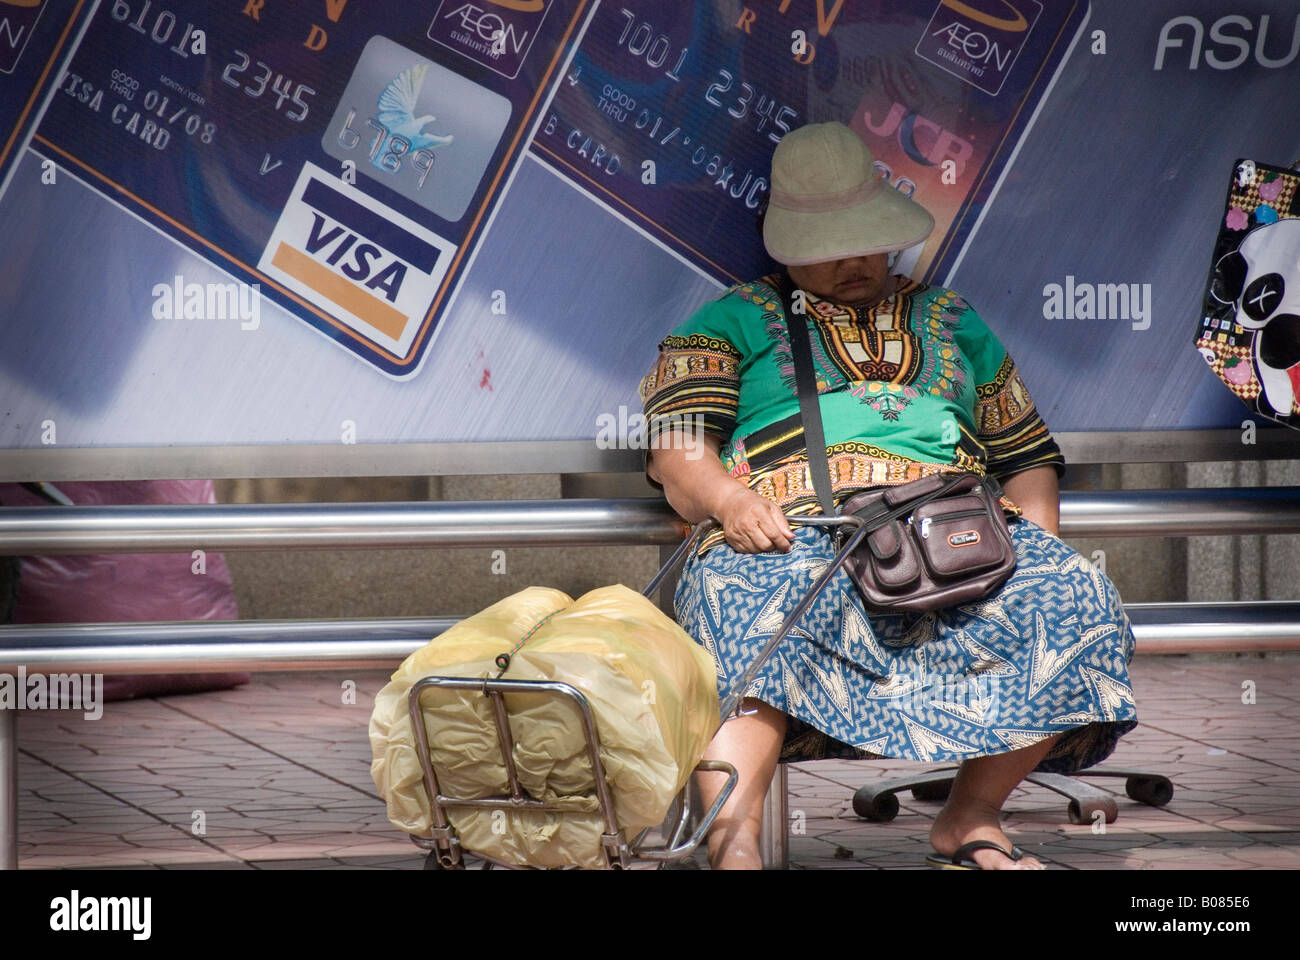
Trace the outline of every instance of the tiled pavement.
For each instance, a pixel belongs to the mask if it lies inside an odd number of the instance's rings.
[[[360,674],[262,674],[239,690],[109,704],[97,722],[68,711],[19,714],[20,867],[135,867],[172,869],[381,868],[420,869],[424,856],[388,820],[370,777],[367,729],[372,697],[387,678],[379,671]],[[1167,808],[1148,808],[1124,797],[1122,780],[1093,781],[1117,794],[1121,817],[1102,832],[1068,823],[1064,801],[1040,787],[1018,789],[1006,805],[1006,829],[1019,845],[1063,869],[1300,868],[1300,656],[1139,657],[1131,668],[1142,724],[1123,741],[1107,766],[1164,773],[1175,781],[1175,798]],[[902,812],[889,824],[865,823],[852,813],[851,796],[860,785],[921,768],[914,763],[821,761],[790,769],[791,811],[804,832],[790,838],[791,863],[796,868],[920,868],[929,849],[925,836],[938,805],[901,796]],[[345,680],[356,681],[355,704],[343,703]],[[1241,702],[1252,683],[1255,703]]]

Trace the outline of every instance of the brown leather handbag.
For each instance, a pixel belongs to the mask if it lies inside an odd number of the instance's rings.
[[[863,519],[868,535],[846,562],[846,568],[868,606],[880,612],[924,612],[980,599],[1000,587],[1014,572],[1016,565],[1014,546],[999,498],[1002,490],[995,479],[967,472],[936,473],[905,484],[872,488],[850,496],[836,511],[811,353],[811,333],[802,314],[794,320],[788,276],[778,280],[791,344],[811,479],[825,514],[853,514]]]
[[[990,481],[970,472],[955,475],[936,474],[900,485],[871,489],[850,497],[840,506],[840,513],[860,516],[870,532],[845,565],[868,605],[878,610],[923,612],[980,599],[1000,587],[1016,569],[1015,551],[1005,516]]]

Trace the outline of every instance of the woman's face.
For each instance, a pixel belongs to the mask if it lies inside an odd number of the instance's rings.
[[[818,296],[844,303],[876,302],[882,299],[888,272],[888,254],[867,255],[786,268],[791,278],[797,286]]]

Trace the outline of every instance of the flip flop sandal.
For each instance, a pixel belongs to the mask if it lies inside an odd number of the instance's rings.
[[[1023,849],[1013,845],[1010,853],[996,843],[985,840],[975,840],[961,846],[950,857],[938,854],[933,854],[926,857],[926,863],[933,868],[951,870],[983,870],[969,855],[976,850],[987,849],[996,851],[1016,862],[1025,856]]]

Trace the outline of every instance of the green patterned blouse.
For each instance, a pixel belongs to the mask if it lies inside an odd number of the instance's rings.
[[[807,293],[807,314],[798,318],[813,327],[813,353],[835,500],[866,487],[907,482],[938,470],[968,470],[1002,479],[1035,466],[1052,465],[1060,476],[1065,462],[1004,347],[968,303],[954,292],[899,277],[895,294],[875,306],[861,310]],[[657,362],[640,387],[651,439],[677,426],[697,425],[723,440],[722,461],[730,473],[793,515],[821,512],[808,475],[793,365],[780,297],[771,277],[734,286],[700,308],[661,342]]]

